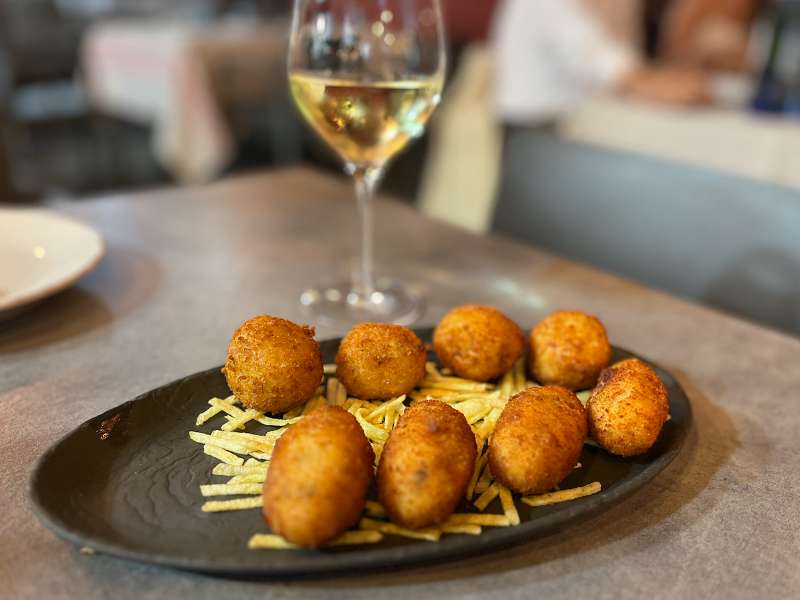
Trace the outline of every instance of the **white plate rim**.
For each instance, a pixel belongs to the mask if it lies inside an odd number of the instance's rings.
[[[76,282],[95,268],[106,254],[107,248],[105,240],[96,229],[79,220],[54,211],[39,208],[9,207],[1,206],[0,213],[24,213],[42,216],[49,219],[63,222],[83,230],[87,234],[95,239],[95,246],[80,266],[61,278],[21,293],[10,293],[5,297],[0,299],[0,316],[30,305],[44,299],[72,286]]]

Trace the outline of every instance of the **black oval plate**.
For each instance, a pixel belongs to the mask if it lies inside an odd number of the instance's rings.
[[[517,527],[485,528],[480,536],[446,535],[437,543],[387,536],[380,544],[319,550],[251,551],[245,546],[252,533],[267,531],[259,510],[202,513],[198,485],[210,482],[215,459],[204,455],[199,445],[187,439],[197,414],[206,408],[209,397],[230,395],[219,368],[201,372],[156,389],[87,421],[50,448],[39,460],[29,486],[36,514],[46,527],[67,540],[110,555],[173,567],[228,576],[271,577],[353,572],[472,555],[531,539],[601,511],[649,481],[675,458],[691,424],[691,409],[684,391],[670,374],[654,365],[669,391],[671,420],[666,423],[655,446],[647,454],[631,459],[616,458],[595,447],[585,446],[581,459],[582,467],[569,476],[561,487],[572,487],[600,480],[604,489],[600,493],[573,501],[534,509],[517,501],[522,523]],[[332,363],[339,343],[338,338],[321,343],[324,360]],[[633,356],[630,352],[614,349],[614,361]],[[430,340],[432,329],[417,330],[424,340]],[[486,512],[502,513],[497,499]]]

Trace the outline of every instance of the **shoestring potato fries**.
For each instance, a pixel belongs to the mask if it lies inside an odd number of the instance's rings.
[[[234,396],[209,399],[209,408],[198,414],[195,425],[198,430],[188,432],[189,438],[203,447],[203,452],[218,461],[210,473],[217,479],[199,487],[199,494],[206,499],[200,510],[206,512],[260,509],[264,503],[261,494],[275,443],[291,424],[296,423],[316,408],[327,404],[340,406],[352,414],[361,426],[374,451],[376,467],[389,435],[408,406],[427,399],[435,399],[446,403],[464,415],[475,437],[478,456],[465,496],[477,512],[453,514],[446,522],[436,527],[412,530],[390,523],[384,506],[370,499],[357,528],[346,532],[328,546],[374,544],[391,535],[435,542],[447,534],[480,535],[483,527],[503,527],[519,525],[520,519],[511,492],[494,480],[487,464],[488,441],[508,399],[521,390],[538,385],[526,379],[523,360],[519,360],[495,385],[456,377],[428,361],[424,379],[408,394],[382,401],[367,401],[351,397],[336,377],[336,365],[325,364],[323,382],[309,401],[274,418],[254,409],[244,408]],[[572,500],[599,492],[602,487],[598,481],[589,485],[521,498],[522,502],[531,506],[540,506]],[[251,550],[298,548],[278,535],[255,532],[246,543]],[[484,513],[488,506],[499,496],[502,514]],[[589,394],[580,393],[579,397],[584,403]],[[199,430],[214,426],[209,432]]]

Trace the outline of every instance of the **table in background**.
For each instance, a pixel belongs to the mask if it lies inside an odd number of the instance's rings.
[[[800,190],[800,120],[754,113],[745,108],[753,85],[746,78],[714,77],[713,82],[715,106],[699,108],[677,108],[624,98],[600,96],[586,100],[582,105],[559,119],[557,131],[564,139],[607,149],[621,150],[717,171],[724,175],[747,177]],[[497,188],[501,185],[503,138],[500,126],[493,122],[492,58],[486,46],[477,43],[464,52],[457,72],[431,124],[431,149],[423,180],[419,201],[420,208],[430,216],[480,232],[486,231],[491,224]]]
[[[744,108],[718,107],[690,109],[665,107],[644,102],[614,97],[593,99],[564,119],[558,131],[568,140],[637,153],[642,155],[691,164],[733,175],[743,176],[800,190],[800,119],[754,113]]]
[[[90,98],[95,107],[112,116],[154,126],[154,151],[167,170],[183,182],[202,182],[211,180],[220,174],[233,157],[235,142],[223,109],[226,102],[254,98],[266,104],[268,99],[286,93],[285,57],[288,40],[288,24],[283,20],[262,24],[227,22],[204,25],[138,19],[101,22],[90,28],[83,41],[82,60]]]
[[[355,577],[289,582],[239,582],[168,570],[97,555],[86,556],[42,527],[31,513],[25,487],[34,461],[51,443],[84,420],[165,382],[222,363],[231,332],[242,320],[264,311],[302,321],[296,298],[304,287],[345,265],[357,237],[349,184],[305,170],[289,170],[222,182],[209,187],[106,198],[63,206],[63,210],[96,226],[108,241],[108,255],[96,271],[75,287],[0,329],[0,401],[4,418],[0,449],[0,503],[5,513],[0,526],[0,579],[13,598],[283,598],[584,598],[789,598],[800,590],[800,483],[795,475],[800,443],[797,391],[800,387],[800,341],[499,238],[476,236],[423,218],[405,205],[381,201],[377,208],[378,259],[384,271],[412,280],[430,300],[422,324],[434,323],[450,306],[470,301],[494,304],[527,327],[555,308],[587,309],[603,319],[615,344],[634,350],[672,370],[690,395],[696,423],[677,461],[648,486],[614,508],[582,524],[504,551],[455,562]],[[319,327],[320,338],[343,332]]]

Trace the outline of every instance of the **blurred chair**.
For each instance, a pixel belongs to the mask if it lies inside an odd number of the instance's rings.
[[[54,0],[0,0],[0,137],[11,184],[17,195],[41,196],[52,193],[81,192],[163,180],[163,176],[150,158],[149,139],[144,130],[94,114],[89,108],[80,79],[76,75],[80,38],[92,16],[63,11]]]
[[[459,67],[450,83],[442,103],[431,124],[430,147],[427,162],[424,166],[418,204],[422,212],[430,217],[443,220],[478,233],[485,233],[491,221],[496,188],[499,177],[502,148],[502,128],[492,119],[491,102],[492,77],[491,58],[484,45],[474,44],[464,50]]]
[[[68,86],[62,83],[71,76],[72,67],[77,50],[77,35],[70,23],[60,27],[56,26],[55,11],[52,3],[44,0],[0,0],[0,147],[0,163],[3,201],[15,201],[25,197],[19,188],[19,167],[22,161],[16,150],[29,140],[27,133],[18,127],[26,112],[40,115],[49,103],[53,109],[63,112],[63,107],[73,104],[74,96]],[[57,81],[55,96],[48,94],[49,90],[46,82]],[[70,100],[65,101],[64,95],[70,96]]]
[[[5,151],[5,144],[0,143],[0,203],[7,203],[18,202],[22,199],[11,181],[10,174],[10,166]],[[3,118],[0,114],[0,131],[2,131]]]
[[[492,229],[568,257],[796,334],[800,334],[800,197],[796,191],[695,167],[563,141],[546,134],[519,130],[510,132],[504,150],[503,176]]]

